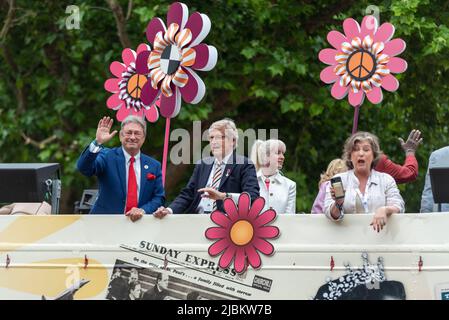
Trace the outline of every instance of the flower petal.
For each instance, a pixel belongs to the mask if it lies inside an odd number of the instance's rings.
[[[151,51],[142,51],[137,55],[136,62],[136,72],[139,74],[147,75],[150,72],[148,66],[148,59],[151,53]]]
[[[168,11],[167,18],[167,25],[174,23],[178,24],[180,28],[180,30],[184,29],[185,26],[187,22],[188,16],[188,7],[184,3],[178,2],[174,2],[176,3],[171,4]]]
[[[188,29],[184,29],[176,35],[175,42],[178,47],[178,48],[182,49],[183,48],[190,42],[192,38],[192,34],[190,30]]]
[[[334,65],[337,63],[336,58],[335,58],[338,52],[337,50],[328,48],[326,49],[324,49],[319,52],[319,59],[320,61],[329,65]]]
[[[381,42],[385,43],[389,41],[393,36],[395,31],[395,27],[390,23],[383,23],[378,29],[374,36],[374,42]]]
[[[146,35],[148,42],[152,44],[153,46],[155,39],[155,37],[159,32],[164,33],[166,32],[166,28],[164,23],[161,19],[156,17],[151,20],[148,24],[146,30]]]
[[[234,263],[234,268],[237,273],[241,273],[246,270],[247,266],[246,257],[244,248],[238,247],[236,250],[235,258]]]
[[[179,89],[182,95],[183,100],[188,103],[195,104],[201,101],[205,94],[205,87],[204,83],[198,75],[191,69],[187,67],[183,69],[187,74],[189,79],[186,85],[182,88]]]
[[[264,226],[256,229],[255,233],[255,237],[262,238],[276,238],[279,234],[279,228],[278,228],[274,226]]]
[[[119,94],[117,93],[112,94],[107,100],[106,104],[108,108],[115,110],[116,110],[121,107],[124,103],[124,101],[119,98]]]
[[[364,90],[359,90],[358,92],[354,93],[353,90],[349,90],[349,95],[348,100],[351,105],[355,107],[355,106],[359,106],[363,103],[365,95],[366,94],[362,91]]]
[[[331,94],[334,98],[339,100],[345,98],[348,92],[348,87],[341,87],[339,81],[336,81],[332,87],[331,92]]]
[[[192,39],[191,37],[190,47],[196,46],[202,42],[206,37],[210,31],[211,27],[211,23],[209,17],[206,15],[198,12],[194,12],[189,18],[185,27],[185,28],[190,30],[192,33]]]
[[[389,55],[390,57],[395,56],[400,54],[405,50],[406,46],[406,45],[405,41],[399,38],[396,38],[386,43],[384,48],[383,53]]]
[[[253,223],[254,228],[256,228],[256,229],[261,226],[262,226],[271,222],[276,218],[276,214],[275,210],[271,209],[269,209],[267,210],[258,216],[256,218],[254,222]]]
[[[384,77],[383,77],[381,86],[386,90],[392,92],[396,91],[399,87],[399,82],[393,75],[389,74]]]
[[[152,51],[149,55],[147,62],[148,64],[148,69],[150,69],[150,70],[155,68],[160,67],[161,63],[161,55],[160,53],[156,51]]]
[[[147,81],[143,87],[142,90],[140,98],[144,105],[148,106],[152,106],[155,102],[157,98],[159,91],[158,89],[154,89],[152,86],[150,81]]]
[[[220,258],[219,262],[219,266],[224,269],[225,268],[227,268],[231,263],[234,258],[236,251],[236,247],[232,244],[228,246],[225,251]]]
[[[343,24],[344,32],[348,40],[350,41],[355,37],[360,37],[361,30],[359,25],[357,21],[351,18],[348,18],[344,20]]]
[[[183,68],[179,67],[174,75],[172,80],[173,84],[181,88],[182,87],[184,87],[187,83],[188,82],[188,78],[187,74],[183,71]]]
[[[185,48],[182,50],[181,59],[181,66],[188,67],[192,66],[195,62],[196,56],[196,52],[194,49],[190,48]]]
[[[112,74],[118,78],[121,78],[122,74],[126,69],[126,68],[125,64],[121,63],[117,61],[113,61],[110,65],[110,70]]]
[[[361,36],[364,37],[368,35],[372,36],[377,32],[378,26],[378,22],[375,16],[369,15],[363,18],[361,25]]]
[[[130,115],[134,115],[139,117],[143,117],[143,109],[137,111],[133,108],[127,108],[124,106],[120,108],[116,115],[117,120],[121,122],[122,121],[128,116]]]
[[[341,33],[337,31],[333,30],[328,33],[327,38],[328,42],[336,49],[339,50],[341,50],[341,46],[343,42],[349,42],[349,39],[348,39]]]
[[[176,33],[177,33],[179,29],[179,25],[176,23],[171,23],[168,28],[167,31],[164,36],[164,40],[168,43],[173,44],[175,43],[175,36],[177,36]]]
[[[115,93],[119,91],[119,82],[122,80],[118,78],[111,78],[107,80],[106,80],[104,84],[104,87],[108,92]]]
[[[144,43],[142,43],[137,47],[136,52],[137,56],[138,55],[142,52],[147,51],[151,51],[151,47],[148,45]]]
[[[122,60],[126,66],[128,66],[133,62],[135,62],[137,56],[135,51],[129,48],[125,48],[122,52]]]
[[[149,109],[144,111],[146,119],[150,122],[153,123],[157,122],[157,121],[159,117],[159,113],[157,108],[155,105],[151,105]]]
[[[227,248],[229,247],[230,243],[228,240],[229,239],[221,239],[213,244],[209,247],[208,252],[211,256],[215,256],[219,254]]]
[[[181,95],[178,87],[174,86],[173,94],[169,97],[164,96],[162,93],[161,97],[160,110],[161,115],[166,118],[172,118],[177,116],[180,110],[181,104]]]
[[[151,70],[149,75],[151,79],[152,88],[157,89],[160,81],[164,79],[165,75],[159,67],[156,68]]]
[[[325,83],[329,84],[334,82],[338,80],[339,77],[335,74],[333,66],[329,66],[327,67],[321,71],[320,75],[320,79]]]
[[[200,44],[192,48],[196,52],[195,61],[191,68],[202,71],[209,71],[214,68],[217,62],[218,56],[217,49],[213,46],[208,45],[204,44]]]
[[[382,42],[376,42],[372,45],[371,49],[371,53],[373,53],[375,55],[379,54],[384,48],[384,43]]]
[[[251,199],[249,194],[245,192],[244,192],[240,194],[238,201],[238,213],[240,218],[246,218],[248,215],[250,208],[251,203]]]
[[[372,89],[371,82],[368,80],[364,80],[366,81],[362,81],[361,87],[365,93],[371,91]]]
[[[260,268],[261,264],[261,261],[260,256],[253,246],[254,245],[249,245],[245,247],[245,251],[249,264],[255,269],[256,269]]]
[[[351,46],[356,49],[360,49],[362,46],[362,39],[359,37],[354,37],[351,42]]]
[[[154,50],[160,52],[161,54],[164,50],[169,44],[164,38],[162,32],[160,32],[156,34],[154,44]]]
[[[373,39],[371,35],[367,35],[363,40],[363,48],[366,50],[370,50],[371,47],[373,43]]]
[[[207,229],[205,235],[209,240],[226,238],[229,234],[229,230],[226,229],[222,227],[212,227]]]
[[[131,108],[127,108],[123,105],[118,111],[116,114],[116,117],[119,122],[123,121],[125,118],[131,114],[130,112]]]
[[[270,255],[273,253],[274,249],[273,245],[267,241],[263,239],[259,238],[254,238],[252,243],[257,250],[266,255]]]
[[[383,96],[382,89],[374,86],[370,92],[366,93],[366,95],[369,101],[374,104],[378,104],[383,100]]]
[[[256,218],[263,209],[265,205],[265,199],[262,197],[258,197],[258,198],[254,200],[252,204],[249,212],[247,216],[248,220],[252,221],[253,220]]]
[[[230,198],[228,198],[224,200],[224,209],[231,222],[237,221],[239,218],[237,209],[236,205],[232,199]]]
[[[227,215],[223,213],[218,211],[214,211],[211,215],[211,220],[216,224],[225,228],[229,228],[228,227],[231,223],[231,221]],[[236,210],[234,205],[234,209],[236,212]]]
[[[393,73],[402,73],[406,70],[408,66],[407,62],[403,59],[396,57],[392,57],[388,63],[387,64],[387,68]]]
[[[348,55],[352,53],[352,52],[356,50],[353,47],[351,43],[347,42],[343,42],[342,45],[341,49],[343,53],[348,54]]]

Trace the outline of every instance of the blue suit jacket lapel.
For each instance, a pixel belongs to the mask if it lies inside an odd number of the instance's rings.
[[[139,205],[142,200],[145,193],[145,190],[147,186],[146,179],[147,181],[146,177],[148,173],[156,174],[155,172],[151,172],[151,167],[149,161],[145,158],[141,152],[140,160],[141,170],[140,193],[139,191]],[[146,166],[144,165],[147,165],[147,169],[143,168]]]
[[[119,146],[116,150],[116,156],[117,154],[116,161],[117,171],[119,176],[120,186],[121,184],[122,191],[126,198],[127,193],[126,182],[126,166],[125,159],[123,151]]]

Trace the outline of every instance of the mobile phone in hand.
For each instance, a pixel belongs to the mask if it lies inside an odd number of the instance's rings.
[[[330,179],[331,183],[331,184],[334,190],[336,199],[341,199],[345,197],[345,190],[344,190],[341,177],[335,177]]]

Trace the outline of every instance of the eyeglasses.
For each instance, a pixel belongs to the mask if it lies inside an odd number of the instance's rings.
[[[211,136],[209,137],[209,141],[217,140],[220,141],[224,140],[226,137],[227,136],[221,135],[222,136],[216,135],[218,136]]]
[[[139,131],[125,131],[124,134],[125,136],[130,137],[134,134],[135,137],[138,138],[143,137],[143,132]]]

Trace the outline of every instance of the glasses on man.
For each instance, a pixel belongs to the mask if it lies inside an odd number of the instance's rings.
[[[220,141],[224,140],[227,137],[224,135],[215,135],[217,136],[213,135],[215,136],[209,136],[209,141],[217,140]]]
[[[143,132],[139,131],[125,131],[124,134],[125,136],[130,137],[134,134],[134,136],[137,138],[139,138],[143,137]]]

